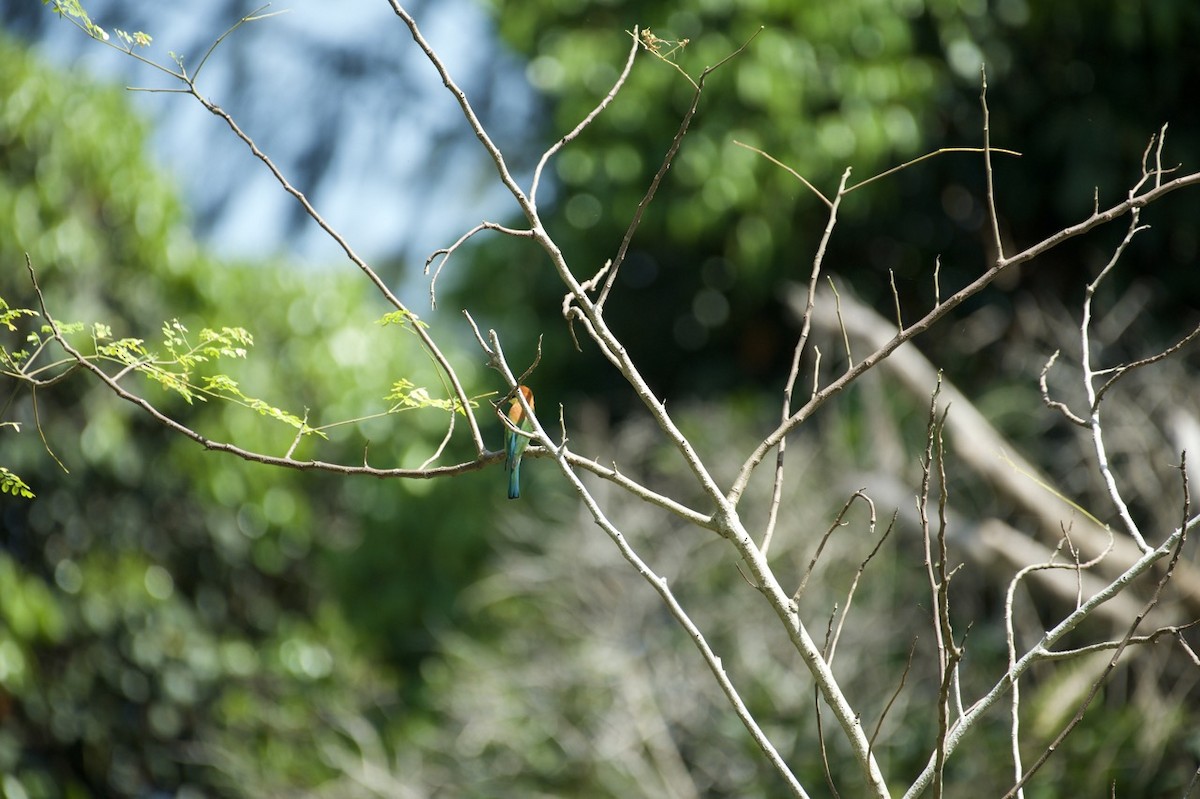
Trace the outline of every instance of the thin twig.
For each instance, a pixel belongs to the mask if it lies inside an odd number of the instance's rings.
[[[695,81],[691,81],[694,88],[691,104],[683,117],[676,133],[658,169],[635,211],[613,259],[612,266],[595,303],[598,314],[602,312],[634,236],[641,223],[645,211],[656,195],[659,187],[673,162],[678,151],[696,113],[706,80],[715,71],[745,50],[762,30],[761,26],[741,46],[712,66],[706,67]]]
[[[1132,371],[1163,360],[1178,352],[1200,336],[1200,324],[1197,327],[1177,342],[1166,349],[1156,354],[1115,368],[1113,376],[1096,391],[1096,402],[1099,403],[1110,388],[1122,378]]]
[[[1122,646],[1122,640],[1109,640],[1095,643],[1067,650],[1058,650],[1042,652],[1042,659],[1049,662],[1069,660],[1103,651],[1114,650]],[[1125,646],[1152,644],[1157,643],[1160,638],[1169,635],[1181,641],[1183,632],[1200,624],[1200,620],[1195,620],[1186,624],[1161,627],[1146,635],[1134,635],[1125,642]],[[1200,666],[1200,661],[1195,661],[1196,665]]]
[[[896,319],[897,333],[902,332],[904,328],[901,310],[901,303],[895,279],[895,274],[893,269],[889,269],[889,279],[890,287],[892,292],[894,308]]]
[[[611,104],[630,75],[639,46],[638,41],[638,30],[635,26],[633,33],[633,42],[625,64],[613,86],[594,109],[585,116],[574,129],[562,137],[543,153],[534,171],[529,194],[530,203],[535,207],[538,189],[543,172],[550,159],[567,144],[576,138]]]
[[[61,460],[55,453],[49,444],[41,421],[37,397],[37,389],[36,387],[31,390],[31,401],[35,424],[37,430],[44,449],[64,473],[69,474],[69,470]]]
[[[841,295],[837,288],[836,284],[831,277],[827,277],[828,282],[834,297],[835,310],[839,323],[839,329],[841,333],[847,360],[847,371],[854,369],[854,360],[850,344],[850,337],[842,315]],[[814,384],[813,398],[817,395]]]
[[[824,548],[835,530],[846,525],[844,518],[856,499],[861,499],[867,502],[871,510],[871,523],[873,528],[875,515],[873,503],[865,493],[865,489],[860,489],[850,496],[823,535],[801,579],[798,587],[792,597],[793,602],[799,602],[805,590],[807,583]]]
[[[934,295],[934,308],[938,307],[941,303],[940,294],[940,265],[940,254],[935,257],[935,262],[933,275]]]
[[[440,256],[441,259],[430,281],[429,291],[431,308],[436,308],[436,282],[451,255],[475,234],[487,228],[487,223],[480,223],[461,236],[458,240],[448,247],[437,249],[427,257],[424,267],[424,274],[429,275],[432,262]]]
[[[834,202],[831,204],[826,226],[815,252],[810,272],[806,304],[801,320],[801,330],[794,348],[791,366],[784,389],[781,415],[784,420],[791,414],[792,399],[802,357],[811,332],[816,292],[829,242],[836,224],[838,211],[850,173],[848,168],[843,174]],[[786,442],[786,437],[779,442],[767,525],[761,548],[764,556],[767,555],[776,525],[779,506],[781,501],[785,462]],[[814,391],[817,386],[814,373]]]
[[[945,147],[926,154],[886,170],[849,187],[848,192],[857,190],[931,158],[950,153],[985,153],[985,148],[969,147]],[[999,148],[992,148],[990,152],[999,153],[1016,157],[1021,157],[1022,153],[1011,150]]]
[[[992,237],[992,244],[995,249],[997,265],[1005,260],[1002,238],[999,227],[999,217],[996,206],[991,140],[990,121],[990,112],[987,101],[987,82],[985,65],[980,64],[981,82],[980,101],[983,118],[982,128],[984,144],[984,159],[988,216]]]
[[[831,795],[837,799],[840,795],[833,780],[828,757],[828,749],[825,741],[819,691],[815,686],[813,691],[814,713],[816,724],[816,733],[824,776]]]
[[[843,610],[837,623],[827,659],[832,664],[840,638],[853,603],[856,592],[867,567],[878,553],[894,528],[899,511],[895,511],[889,524],[872,549],[865,558],[861,561],[849,588]],[[870,517],[868,525],[868,533],[873,533],[876,526],[875,504],[864,493],[863,498],[868,504],[870,508]]]
[[[900,681],[883,710],[869,739],[872,749],[881,729],[883,724],[889,712],[900,695],[903,689],[911,669],[917,643],[917,638],[914,638],[906,663],[905,667],[901,675]]]
[[[798,180],[818,197],[827,207],[832,207],[833,203],[808,180],[793,168],[782,162],[761,149],[737,140],[733,140],[734,144],[751,151],[761,156],[777,166],[785,170]]]

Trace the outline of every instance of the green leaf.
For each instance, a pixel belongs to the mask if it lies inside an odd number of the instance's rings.
[[[23,316],[39,316],[37,312],[30,309],[20,308],[11,308],[4,299],[0,296],[0,325],[3,325],[14,332],[18,329],[14,326],[14,321]]]
[[[427,388],[418,386],[406,379],[394,381],[391,391],[384,398],[396,402],[389,410],[389,414],[404,410],[424,408],[434,408],[449,412],[463,412],[461,403],[457,398],[441,399],[432,397]],[[471,407],[478,407],[477,402],[471,401]]]
[[[417,327],[427,328],[429,326],[422,321],[413,313],[405,309],[386,313],[378,322],[381,326],[396,325],[414,330]]]
[[[0,466],[0,493],[7,493],[29,499],[35,498],[35,494],[27,484],[18,476],[5,467]]]

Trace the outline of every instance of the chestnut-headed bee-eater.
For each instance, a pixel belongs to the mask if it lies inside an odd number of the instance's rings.
[[[508,499],[515,499],[520,497],[519,470],[523,453],[530,439],[514,432],[506,426],[505,431],[505,469],[508,475]],[[532,422],[526,414],[518,398],[513,396],[507,415],[513,426],[527,432],[532,432]],[[525,399],[530,409],[534,409],[534,399],[532,390],[521,384],[518,388]]]

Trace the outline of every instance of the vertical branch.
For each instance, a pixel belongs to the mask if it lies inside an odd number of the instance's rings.
[[[941,387],[941,373],[931,398],[921,488],[918,507],[925,550],[925,562],[934,608],[934,627],[939,669],[938,736],[934,757],[933,785],[935,797],[941,797],[943,792],[943,775],[947,750],[946,743],[951,724],[950,719],[951,698],[957,679],[957,665],[962,656],[962,649],[955,644],[949,612],[949,585],[952,572],[947,567],[946,528],[946,483],[942,434],[947,410],[939,417],[937,410],[937,401]],[[936,558],[933,550],[934,542],[929,515],[929,498],[935,463],[937,468],[938,495],[938,529],[936,535]],[[961,718],[961,699],[957,700]]]
[[[934,610],[934,631],[939,663],[939,679],[944,679],[946,662],[945,651],[946,644],[940,619],[938,565],[933,553],[933,540],[929,515],[929,502],[937,436],[937,401],[941,388],[941,374],[939,371],[936,386],[931,398],[926,437],[926,449],[922,462],[922,481],[917,507],[922,533],[924,549],[924,563]]]
[[[811,331],[816,291],[829,241],[837,220],[838,209],[846,191],[846,185],[852,170],[848,167],[843,173],[837,193],[831,204],[827,223],[813,259],[806,299],[806,306],[802,316],[801,332],[794,350],[789,373],[784,390],[781,423],[791,415],[791,402],[804,350]],[[768,519],[761,547],[763,555],[767,555],[776,525],[779,507],[781,502],[786,446],[786,437],[782,437],[778,446],[774,479]],[[813,390],[817,390],[815,376]]]
[[[1128,230],[1108,262],[1093,281],[1086,287],[1080,333],[1081,337],[1081,364],[1083,371],[1083,380],[1090,411],[1087,424],[1090,431],[1100,473],[1110,498],[1114,504],[1126,530],[1144,554],[1153,549],[1147,543],[1132,516],[1117,484],[1108,458],[1100,416],[1101,395],[1097,392],[1095,383],[1100,374],[1093,368],[1092,359],[1091,321],[1094,296],[1099,286],[1111,272],[1136,234],[1148,228],[1139,225],[1140,208],[1135,207],[1131,210]]]
[[[1022,579],[1028,574],[1036,570],[1048,567],[1043,564],[1027,566],[1021,569],[1010,582],[1006,592],[1004,611],[1004,618],[1006,630],[1006,641],[1008,649],[1008,673],[1013,673],[1017,660],[1016,637],[1013,609],[1015,601],[1015,592]],[[1011,689],[1012,693],[1010,703],[1010,742],[1015,781],[1019,780],[1023,772],[1022,759],[1020,751],[1020,679],[1013,679]],[[1023,790],[1019,795],[1023,799]]]
[[[981,64],[981,87],[980,100],[983,118],[982,130],[983,134],[987,208],[992,237],[992,241],[996,254],[995,260],[997,264],[1004,262],[1005,257],[999,225],[998,215],[996,207],[990,129],[990,113],[987,101],[987,88],[986,67]]]

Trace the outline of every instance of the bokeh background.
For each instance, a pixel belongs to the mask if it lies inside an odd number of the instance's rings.
[[[773,796],[781,792],[679,632],[545,465],[527,465],[522,503],[505,502],[499,469],[424,483],[284,472],[241,462],[180,441],[78,375],[35,397],[3,382],[4,417],[24,426],[0,431],[0,460],[34,487],[36,501],[0,497],[0,790],[4,796]],[[451,0],[408,5],[523,180],[543,150],[591,108],[616,79],[635,25],[688,44],[674,59],[693,76],[761,31],[742,55],[713,74],[677,162],[632,244],[608,317],[706,453],[742,452],[772,426],[796,331],[786,288],[806,278],[825,214],[802,184],[733,141],[765,149],[830,194],[848,165],[855,181],[939,147],[980,145],[980,63],[987,63],[993,144],[1023,153],[996,161],[1003,234],[1020,248],[1125,196],[1151,135],[1168,122],[1167,163],[1200,165],[1200,115],[1188,89],[1200,84],[1200,8],[1193,1],[1032,3],[1021,0],[848,0],[836,3]],[[437,381],[413,341],[374,323],[387,307],[225,127],[184,95],[123,89],[171,87],[165,76],[86,37],[39,2],[0,2],[0,294],[14,306],[31,306],[27,252],[59,318],[109,322],[117,334],[154,339],[163,321],[249,327],[257,343],[248,362],[227,367],[251,394],[324,423],[379,412],[393,380]],[[514,221],[516,209],[454,103],[386,3],[298,3],[236,31],[208,58],[199,82],[454,350],[472,395],[500,389],[462,326],[459,308],[500,333],[514,362],[531,362],[540,335],[544,353],[534,381],[542,409],[564,404],[575,443],[670,491],[694,491],[595,349],[577,353],[558,313],[562,293],[544,256],[522,241],[482,235],[446,266],[432,310],[424,259],[481,220]],[[1122,234],[1114,229],[1062,247],[968,305],[921,345],[1015,446],[1101,508],[1086,465],[1036,395],[1036,373],[1051,350],[1070,343],[1085,285]],[[890,315],[890,274],[910,318],[933,301],[933,259],[938,256],[943,297],[987,267],[980,159],[948,154],[849,197],[827,262],[841,285]],[[541,202],[554,234],[581,276],[611,257],[692,96],[677,72],[643,55],[615,104],[554,162]],[[720,544],[631,507],[618,520],[701,612],[701,619],[798,772],[818,786],[810,686]],[[1180,796],[1200,753],[1194,673],[1144,659],[1126,670],[1032,788],[1036,795]],[[848,493],[878,476],[910,507],[925,403],[876,385],[821,415],[798,445],[775,557],[800,569]],[[1192,191],[1148,211],[1148,230],[1103,291],[1108,357],[1141,357],[1196,323],[1198,196]],[[911,521],[902,521],[840,654],[847,684],[884,704],[926,623]],[[196,66],[211,43],[255,5],[225,1],[184,6],[96,0],[86,7],[100,26],[153,35],[147,57]],[[1122,419],[1130,453],[1169,473],[1171,432],[1196,418],[1195,357],[1130,391]],[[429,411],[338,427],[319,454],[332,460],[413,465],[436,446],[444,419]],[[929,750],[935,684],[918,666],[880,754],[899,773],[916,773]],[[287,449],[290,431],[237,407],[186,404],[152,392],[171,412],[209,434],[268,452]],[[962,589],[983,685],[1004,655],[995,625],[1004,581],[979,573]],[[1001,717],[948,774],[957,787],[1007,786]],[[814,619],[827,615],[867,550],[862,537],[832,546],[828,570],[810,590]],[[963,475],[950,488],[964,519],[1009,514],[987,485]],[[1035,735],[1053,734],[1059,674],[1043,674],[1028,706]],[[1136,509],[1163,529],[1179,515],[1161,482],[1139,482]]]

